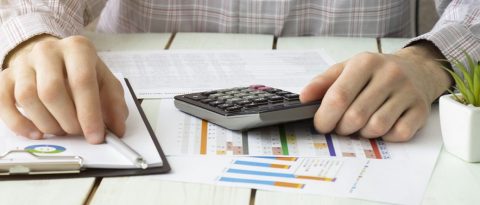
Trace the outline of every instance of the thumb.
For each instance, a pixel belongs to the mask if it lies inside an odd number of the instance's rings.
[[[329,88],[336,80],[342,72],[344,68],[344,62],[338,63],[332,66],[325,72],[315,77],[308,85],[304,87],[300,93],[300,100],[302,103],[306,103],[317,100],[322,99],[326,92]]]

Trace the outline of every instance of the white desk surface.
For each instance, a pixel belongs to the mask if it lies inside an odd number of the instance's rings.
[[[7,181],[0,183],[0,195],[1,203],[10,204],[119,204],[211,204],[253,205],[274,204],[278,205],[289,204],[377,204],[374,202],[344,198],[339,198],[324,196],[286,193],[189,183],[149,180],[148,175],[139,177],[95,178],[53,180]],[[93,40],[98,50],[141,50],[164,49],[170,43],[169,49],[273,49],[273,36],[265,35],[189,33],[165,34],[138,34],[102,35],[88,33],[87,36]],[[465,163],[442,150],[422,204],[480,204],[480,164]],[[358,52],[365,51],[378,52],[376,39],[368,39],[324,37],[294,37],[290,38],[279,38],[276,45],[276,49],[307,49],[324,48],[336,60],[344,60]],[[144,100],[142,105],[152,125],[155,125],[158,104],[158,100]],[[388,53],[400,48],[407,39],[381,39],[382,52]]]

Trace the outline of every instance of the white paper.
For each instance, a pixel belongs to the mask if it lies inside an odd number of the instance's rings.
[[[141,98],[170,98],[176,95],[191,92],[230,87],[243,86],[254,84],[263,84],[288,90],[292,88],[301,88],[313,78],[329,67],[333,62],[323,50],[292,51],[202,51],[169,50],[165,51],[121,52],[100,52],[99,55],[102,59],[113,72],[121,73],[130,80],[137,96]]]
[[[172,172],[168,174],[151,176],[156,179],[203,183],[277,191],[314,194],[356,198],[398,204],[420,204],[429,181],[442,145],[438,112],[438,107],[433,107],[432,113],[426,126],[419,131],[411,141],[404,143],[387,143],[387,147],[391,148],[395,147],[404,151],[398,151],[402,156],[393,156],[389,159],[376,159],[352,157],[291,157],[287,158],[267,157],[239,157],[212,155],[180,156],[169,156],[168,159],[172,168]],[[286,183],[291,183],[286,186],[278,186]],[[276,185],[271,184],[276,181]]]
[[[38,155],[45,156],[81,156],[84,161],[84,167],[91,168],[136,168],[135,164],[129,160],[121,153],[108,144],[102,144],[94,145],[87,143],[83,136],[49,136],[45,139],[39,140],[32,140],[22,136],[17,136],[6,127],[4,123],[0,123],[0,153],[4,154],[11,150],[29,150]],[[132,97],[126,86],[125,81],[121,79],[125,92],[125,97],[129,111],[129,116],[126,121],[126,133],[121,139],[129,146],[140,154],[150,166],[161,166],[162,162],[158,152],[143,121]],[[16,158],[18,155],[0,159],[0,163],[12,160],[22,160]]]

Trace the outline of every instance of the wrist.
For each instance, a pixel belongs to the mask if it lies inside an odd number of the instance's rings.
[[[56,37],[48,34],[42,34],[33,37],[23,42],[10,51],[7,56],[6,56],[1,69],[5,69],[13,65],[18,56],[20,56],[29,52],[30,52],[35,44],[41,41],[48,40],[56,40],[60,39]]]
[[[431,96],[429,96],[432,101],[445,92],[449,88],[453,85],[453,81],[448,72],[443,69],[448,67],[449,69],[450,65],[446,60],[444,56],[436,46],[432,43],[428,41],[420,41],[408,47],[402,49],[396,52],[395,55],[403,59],[410,61],[417,68],[426,70],[427,77],[432,79],[431,84],[432,91]]]

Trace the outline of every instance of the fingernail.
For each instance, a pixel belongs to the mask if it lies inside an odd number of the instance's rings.
[[[93,144],[99,144],[104,142],[104,134],[100,133],[92,133],[91,136],[92,137],[88,139],[90,139],[89,142]]]
[[[43,134],[38,131],[32,131],[31,133],[30,131],[29,138],[32,139],[41,139],[43,136]]]

